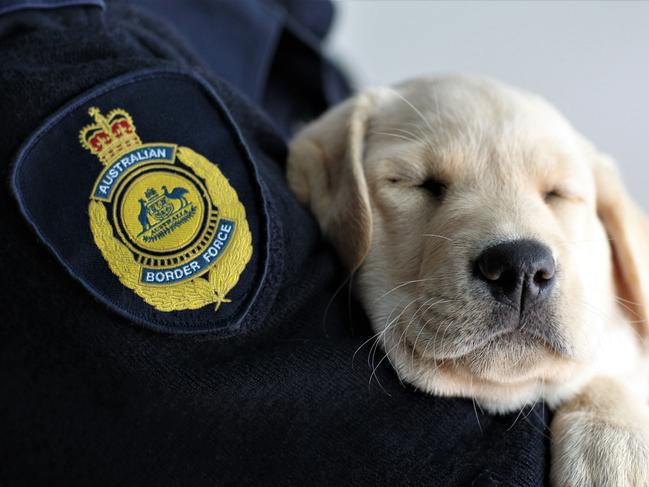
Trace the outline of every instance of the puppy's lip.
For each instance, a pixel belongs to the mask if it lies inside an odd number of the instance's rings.
[[[560,356],[570,358],[574,356],[574,349],[564,338],[556,333],[542,333],[535,330],[522,330],[522,334],[525,336],[529,336],[540,340],[546,348]]]
[[[472,384],[477,380],[493,386],[508,386],[526,384],[538,381],[537,375],[527,375],[507,378],[505,377],[500,377],[496,379],[492,377],[482,377],[478,376],[468,368],[461,360],[480,348],[479,346],[469,351],[452,357],[448,356],[435,358],[429,357],[421,357],[419,351],[415,350],[414,352],[417,359],[429,363],[433,360],[435,371],[455,377],[461,377]],[[410,357],[411,351],[405,351]],[[411,346],[409,341],[407,345]]]
[[[456,353],[446,353],[436,356],[425,357],[421,353],[415,346],[406,334],[403,341],[423,359],[444,360],[459,360],[487,346],[493,342],[499,339],[510,341],[519,341],[532,338],[533,342],[528,345],[534,344],[543,346],[547,350],[556,355],[570,359],[573,355],[572,347],[564,340],[554,333],[547,333],[546,336],[536,331],[519,327],[509,327],[504,329],[490,332],[489,334],[481,337],[477,337],[464,347],[459,348]]]
[[[545,347],[549,351],[557,355],[569,358],[574,354],[572,348],[563,337],[552,331],[547,331],[543,333],[534,328],[518,326],[514,328],[509,328],[495,332],[484,340],[481,346],[474,347],[468,354],[499,339],[506,341],[517,341],[530,339],[534,341],[531,344],[539,344]],[[527,342],[520,346],[529,345]]]
[[[548,329],[540,331],[536,328],[519,326],[511,329],[507,329],[493,333],[488,339],[484,340],[482,346],[484,347],[497,340],[502,340],[508,342],[515,342],[522,347],[540,345],[552,354],[569,359],[574,357],[574,350],[570,343],[561,335],[555,331]],[[470,353],[481,348],[475,346]]]
[[[404,345],[407,344],[408,348],[423,360],[448,361],[460,359],[484,347],[501,335],[505,334],[505,332],[501,332],[494,335],[492,334],[485,337],[478,337],[465,347],[460,348],[455,352],[450,352],[446,351],[441,354],[434,354],[434,349],[430,356],[424,356],[419,348],[413,343],[408,335],[404,336],[403,341]]]

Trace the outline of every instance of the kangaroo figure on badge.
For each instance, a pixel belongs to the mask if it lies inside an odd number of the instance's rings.
[[[166,186],[162,186],[164,194],[167,198],[176,200],[180,200],[181,204],[181,208],[187,205],[188,201],[186,200],[185,195],[189,192],[185,188],[179,187],[174,188],[170,194]]]
[[[146,203],[143,199],[139,199],[140,207],[140,212],[138,217],[139,221],[142,226],[142,233],[149,229],[151,225],[148,218],[148,211]]]

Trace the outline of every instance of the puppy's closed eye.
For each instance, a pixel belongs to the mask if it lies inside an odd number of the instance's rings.
[[[560,186],[556,186],[542,193],[543,198],[546,203],[551,204],[558,201],[583,202],[584,198],[581,192],[576,188],[568,184]]]
[[[423,192],[430,196],[437,201],[442,201],[448,189],[448,184],[437,178],[433,177],[428,177],[421,182],[409,177],[401,179],[401,178],[394,177],[388,179],[389,183],[402,187],[413,188]]]
[[[428,178],[418,186],[427,192],[437,200],[440,201],[444,198],[448,188],[448,185],[440,180],[435,178]]]
[[[549,202],[554,199],[561,198],[562,198],[563,195],[561,193],[558,189],[553,189],[548,191],[544,192],[543,197],[546,202]]]

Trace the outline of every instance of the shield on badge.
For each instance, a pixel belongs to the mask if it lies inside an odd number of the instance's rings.
[[[147,204],[149,212],[153,217],[156,221],[161,221],[165,219],[174,212],[174,207],[173,202],[172,204],[165,195],[160,195],[160,196]]]

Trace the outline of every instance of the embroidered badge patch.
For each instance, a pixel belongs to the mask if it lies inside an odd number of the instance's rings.
[[[161,333],[237,333],[269,311],[276,288],[269,277],[271,234],[275,227],[269,215],[272,197],[266,190],[257,161],[266,162],[264,154],[246,140],[237,119],[240,114],[230,108],[212,85],[191,71],[155,69],[125,75],[95,87],[63,107],[30,136],[16,157],[12,179],[14,192],[23,215],[38,235],[73,277],[79,280],[92,296],[87,303],[91,313],[101,313],[97,300],[131,321]]]
[[[121,108],[112,109],[105,117],[96,106],[88,110],[96,123],[84,127],[79,134],[80,144],[98,157],[103,166],[90,196],[89,212],[90,224],[95,243],[115,275],[145,301],[160,311],[195,309],[214,303],[217,311],[221,304],[230,302],[226,295],[236,284],[252,253],[252,239],[247,224],[245,210],[236,193],[216,165],[191,149],[168,143],[142,143],[130,114]]]

